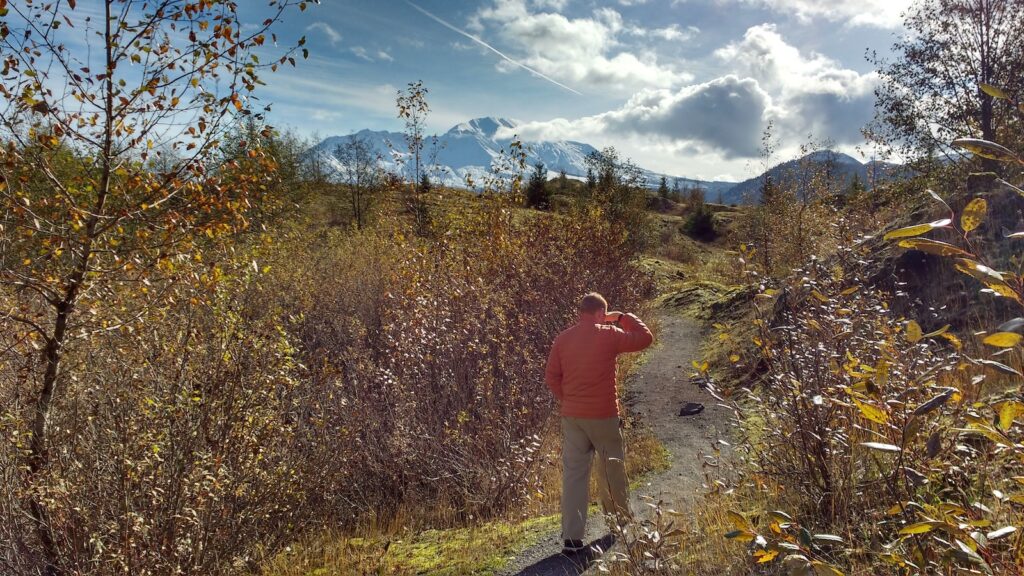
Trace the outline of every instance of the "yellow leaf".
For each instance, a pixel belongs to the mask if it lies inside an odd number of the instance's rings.
[[[947,243],[925,238],[910,238],[908,239],[900,240],[898,244],[900,247],[918,250],[930,254],[941,256],[960,256],[969,257],[971,254],[957,247]]]
[[[909,525],[900,530],[898,534],[905,535],[912,535],[928,533],[943,523],[935,521],[926,521]]]
[[[817,575],[822,574],[830,574],[833,576],[844,576],[843,572],[833,565],[819,561],[812,561],[812,565],[814,569],[814,573]]]
[[[730,354],[729,360],[734,363],[739,362],[740,360],[740,356],[736,354],[732,354],[731,356]]]
[[[885,411],[877,407],[867,403],[862,402],[856,398],[852,398],[860,412],[867,420],[881,424],[886,424],[888,420],[888,417]]]
[[[989,84],[984,83],[980,83],[979,87],[983,92],[996,99],[1009,100],[1009,96],[1000,88]]]
[[[1000,429],[1004,431],[1009,430],[1016,418],[1024,413],[1024,403],[1013,400],[1009,400],[995,405],[998,415],[998,425]]]
[[[953,146],[967,150],[980,157],[1002,161],[1018,161],[1017,156],[1009,149],[999,144],[981,139],[969,138],[954,139],[950,144]]]
[[[929,338],[944,335],[952,326],[948,324],[937,330],[924,335],[923,338]]]
[[[895,504],[889,508],[886,512],[887,515],[897,515],[901,513],[905,510],[906,506],[904,503],[900,502]]]
[[[1022,335],[1012,332],[997,332],[986,337],[983,341],[985,344],[996,347],[1005,348],[1011,348],[1019,344],[1022,339]]]
[[[961,226],[964,232],[969,232],[974,230],[982,224],[985,218],[987,211],[987,202],[982,198],[975,198],[966,206],[961,216]]]
[[[993,280],[982,281],[986,287],[1001,296],[1013,299],[1019,301],[1020,297],[1015,290],[1006,283]]]
[[[729,510],[731,511],[727,511],[727,516],[734,527],[743,532],[753,532],[753,528],[744,516],[743,516],[737,512]]]
[[[915,320],[911,320],[907,323],[906,330],[906,339],[912,343],[918,343],[923,337],[923,332],[919,324]]]
[[[812,290],[811,295],[818,300],[823,303],[829,302],[828,296],[827,297],[817,290]]]
[[[755,538],[755,534],[750,532],[740,531],[740,534],[735,535],[733,539],[739,542],[752,542]]]
[[[945,331],[941,336],[950,342],[956,350],[960,350],[962,347],[962,343],[958,337],[951,333]]]
[[[948,226],[952,221],[948,219],[944,219],[929,223],[906,227],[890,231],[883,236],[884,240],[912,237],[927,233],[936,228]]]
[[[756,563],[767,563],[775,559],[779,554],[779,550],[766,550],[760,557]]]

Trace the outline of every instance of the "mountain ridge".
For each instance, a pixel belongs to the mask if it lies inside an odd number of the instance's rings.
[[[519,124],[513,119],[489,116],[473,119],[457,124],[444,133],[426,139],[424,150],[428,165],[436,168],[427,171],[433,180],[451,186],[464,186],[467,178],[480,183],[490,172],[492,163],[512,142],[512,138],[498,138],[497,134],[502,128],[514,130]],[[326,166],[335,171],[340,171],[340,165],[332,154],[336,147],[358,137],[366,140],[387,171],[401,172],[401,160],[409,156],[408,147],[402,133],[364,129],[348,135],[328,137],[310,149],[306,154],[318,156]],[[586,143],[570,140],[540,141],[523,141],[527,164],[543,163],[551,177],[563,171],[571,178],[584,179],[587,171],[586,157],[598,149]],[[648,188],[656,188],[662,176],[671,182],[678,180],[681,188],[700,187],[713,196],[734,186],[735,182],[707,181],[658,173],[643,169]]]
[[[761,174],[741,182],[709,181],[668,175],[641,168],[649,189],[657,188],[663,176],[672,184],[677,181],[682,190],[696,187],[704,189],[707,200],[730,204],[749,204],[759,202],[761,189],[766,174],[777,183],[798,177],[801,171],[826,168],[844,190],[856,177],[868,191],[880,183],[905,177],[906,169],[898,165],[874,160],[863,162],[847,154],[827,149],[813,151],[800,158],[777,164]],[[507,150],[514,139],[497,137],[499,133],[515,129],[520,124],[512,119],[489,116],[473,119],[457,124],[444,133],[425,139],[424,156],[428,174],[433,181],[449,186],[464,187],[468,181],[483,182],[491,173],[491,164]],[[331,136],[309,149],[306,155],[318,157],[331,172],[341,172],[341,165],[332,153],[337,147],[357,138],[367,141],[373,153],[379,157],[384,168],[395,173],[403,172],[403,162],[410,156],[404,133],[364,129],[345,136]],[[549,141],[523,141],[527,164],[543,163],[550,179],[563,170],[568,177],[579,180],[586,178],[588,155],[599,150],[586,143],[569,140]]]
[[[883,183],[904,178],[908,169],[903,166],[876,160],[863,162],[847,154],[828,149],[823,149],[810,152],[799,158],[777,164],[758,175],[738,183],[722,195],[722,202],[729,204],[752,204],[760,201],[762,188],[766,174],[774,183],[799,182],[811,171],[829,171],[841,190],[846,190],[856,177],[868,192]]]

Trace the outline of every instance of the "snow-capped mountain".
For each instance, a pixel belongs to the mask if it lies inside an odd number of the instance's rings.
[[[512,138],[499,138],[498,133],[504,128],[503,134],[515,130],[517,122],[503,118],[485,117],[458,124],[442,135],[426,140],[423,156],[429,166],[426,170],[432,179],[453,186],[463,186],[468,177],[479,184],[491,171],[492,163],[500,156],[503,150],[507,152]],[[329,137],[308,151],[330,169],[336,170],[340,167],[334,155],[335,149],[353,138],[359,138],[367,141],[375,154],[379,156],[385,169],[399,173],[403,172],[402,163],[408,156],[408,148],[402,133],[392,132],[363,130],[350,135]],[[524,141],[528,166],[543,162],[551,178],[563,170],[569,178],[584,179],[587,172],[586,156],[597,150],[589,144],[572,141]],[[701,187],[708,191],[709,198],[736,185],[728,182],[707,182],[680,177],[679,184],[682,188]],[[656,187],[662,175],[645,170],[648,187]],[[673,177],[667,176],[671,185]]]

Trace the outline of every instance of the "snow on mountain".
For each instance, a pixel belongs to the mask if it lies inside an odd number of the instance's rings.
[[[514,130],[518,124],[513,120],[503,118],[483,117],[460,123],[441,135],[426,140],[423,154],[429,175],[434,180],[453,186],[464,186],[467,175],[478,184],[490,173],[492,164],[510,146],[511,138],[497,138],[500,129]],[[410,154],[403,133],[363,130],[351,135],[329,137],[308,151],[307,155],[314,155],[330,169],[338,170],[340,166],[334,156],[334,149],[354,138],[361,138],[368,142],[386,170],[406,174],[410,171],[402,168]],[[563,170],[569,178],[584,179],[587,171],[586,157],[597,150],[589,144],[572,141],[531,141],[523,143],[527,154],[527,165],[543,163],[552,177]],[[682,188],[701,187],[708,191],[709,198],[714,198],[717,193],[726,191],[736,184],[725,182],[707,182],[680,177],[679,183]],[[648,187],[656,187],[662,175],[645,170]]]

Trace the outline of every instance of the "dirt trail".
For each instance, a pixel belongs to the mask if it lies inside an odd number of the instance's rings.
[[[705,462],[716,464],[712,455],[716,445],[727,449],[717,441],[725,437],[731,412],[718,404],[709,394],[690,382],[691,361],[699,358],[701,328],[697,322],[671,310],[659,310],[657,316],[660,328],[656,345],[645,363],[627,380],[625,401],[633,414],[656,435],[671,455],[671,465],[668,470],[647,479],[644,485],[632,492],[632,506],[635,513],[642,517],[652,511],[644,497],[664,502],[663,507],[684,510],[703,483]],[[596,554],[578,555],[571,558],[560,554],[561,545],[556,532],[518,556],[501,574],[507,576],[554,576],[579,575],[591,568]],[[606,550],[612,542],[600,518],[590,517],[588,521],[587,541],[600,544]],[[695,416],[679,417],[679,409],[686,402],[702,402],[707,409]]]

